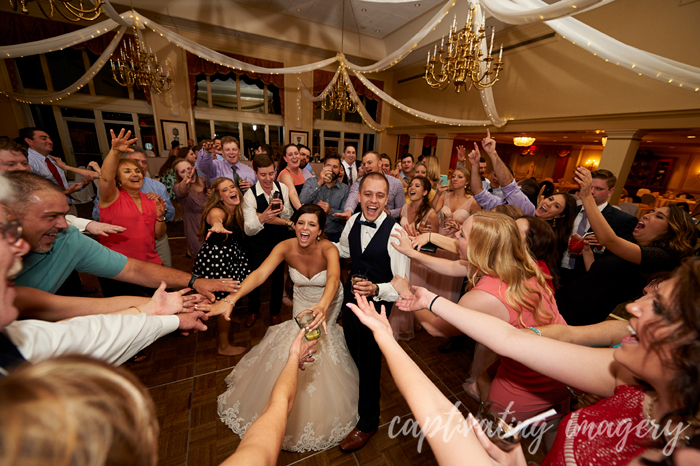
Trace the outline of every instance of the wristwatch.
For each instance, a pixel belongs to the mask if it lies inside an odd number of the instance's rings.
[[[187,286],[190,288],[193,288],[194,283],[198,278],[202,278],[198,275],[193,273],[189,282]]]
[[[375,288],[376,286],[374,293],[372,297],[377,297],[379,293],[379,289],[378,284],[375,284]]]

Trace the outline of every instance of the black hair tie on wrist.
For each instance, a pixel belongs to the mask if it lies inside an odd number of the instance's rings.
[[[432,311],[432,307],[434,303],[439,297],[437,294],[431,302],[429,307],[429,311],[432,313],[435,313]]]

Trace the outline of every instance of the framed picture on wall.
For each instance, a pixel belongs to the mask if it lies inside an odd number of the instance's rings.
[[[290,131],[289,144],[304,145],[308,146],[308,132],[304,131]]]
[[[176,141],[183,146],[187,144],[188,134],[188,126],[187,122],[161,120],[161,123],[163,132],[164,150],[171,150],[173,141]]]

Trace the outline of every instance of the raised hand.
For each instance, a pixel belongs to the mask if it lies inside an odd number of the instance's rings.
[[[430,236],[429,232],[425,232],[415,237],[411,238],[411,244],[412,248],[418,250],[422,247],[430,242]]]
[[[398,251],[406,256],[411,257],[415,251],[413,248],[412,240],[404,230],[399,235],[395,234],[390,235],[394,238],[398,239],[398,243],[394,241],[391,241],[392,246]]]
[[[236,293],[240,288],[240,282],[229,278],[221,279],[210,279],[198,278],[193,285],[193,288],[199,293],[206,297],[211,303],[215,303],[216,299],[212,292],[217,291],[231,293]]]
[[[490,130],[487,129],[487,133],[486,137],[482,139],[482,147],[486,153],[490,156],[494,156],[496,153],[496,141],[490,137]]]
[[[209,141],[211,142],[204,143],[202,148],[204,151],[205,152],[212,153],[214,149],[215,144],[213,141]]]
[[[592,179],[591,172],[587,168],[583,167],[578,167],[575,173],[574,180],[580,185],[579,197],[582,198],[587,196],[591,196],[592,183]]]
[[[67,165],[61,158],[54,156],[49,155],[49,158],[53,161],[56,166],[64,171],[68,169]]]
[[[364,296],[356,293],[355,296],[357,303],[357,305],[348,302],[347,306],[355,313],[359,320],[375,334],[385,334],[393,337],[393,333],[386,315],[386,311],[384,305],[381,306],[380,313],[377,313],[373,302],[369,302]]]
[[[208,231],[205,241],[210,237],[212,233],[232,234],[233,232],[225,228],[222,223],[216,221]]]
[[[477,144],[475,141],[474,145],[474,149],[469,153],[468,158],[469,161],[473,168],[471,169],[477,169],[478,171],[478,166],[480,161],[481,155]]]
[[[101,168],[99,164],[95,161],[90,161],[87,166],[87,167],[92,169],[93,170],[99,175],[101,175]]]
[[[62,192],[66,195],[70,195],[82,189],[85,185],[81,183],[75,183],[70,185]]]
[[[466,161],[466,148],[462,145],[456,147],[457,155],[457,160],[461,162]]]
[[[112,139],[111,144],[111,148],[116,151],[121,152],[133,152],[130,146],[138,141],[138,138],[130,139],[131,131],[126,131],[122,128],[118,136],[115,136],[114,130],[110,130],[111,137]]]

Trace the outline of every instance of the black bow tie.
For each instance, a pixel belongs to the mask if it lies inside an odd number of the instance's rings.
[[[364,225],[368,227],[376,229],[377,226],[375,222],[370,222],[362,220],[358,220],[358,222],[360,225]]]

